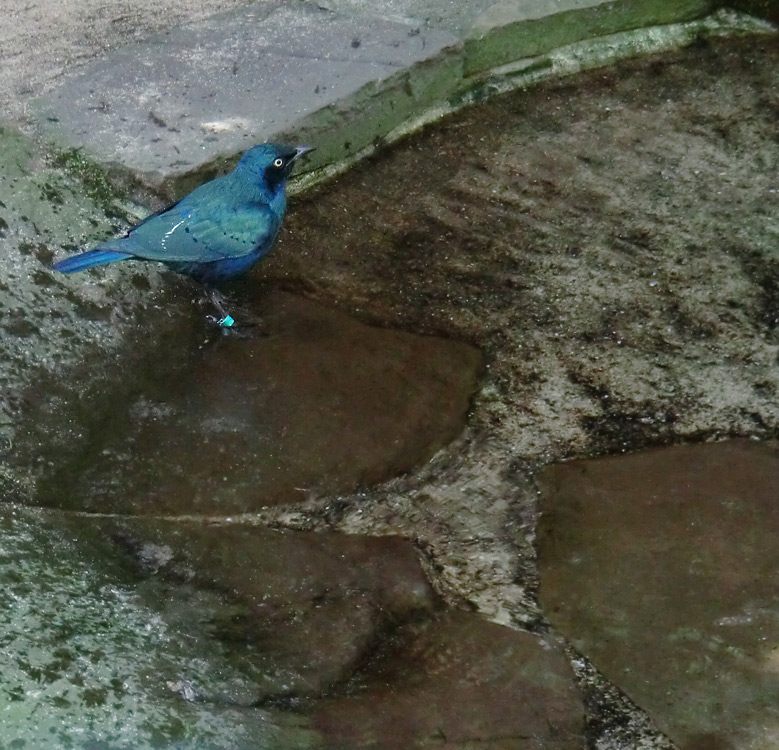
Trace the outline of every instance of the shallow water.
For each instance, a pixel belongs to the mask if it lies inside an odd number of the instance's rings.
[[[217,515],[246,512],[274,504],[363,487],[407,471],[426,460],[461,432],[481,364],[480,352],[466,344],[364,325],[347,315],[290,294],[272,292],[259,298],[256,308],[246,306],[234,314],[257,326],[223,336],[213,332],[201,344],[173,353],[135,378],[131,395],[103,406],[99,441],[88,437],[70,448],[68,459],[51,460],[53,468],[42,483],[39,500],[59,506],[93,511],[150,514],[175,513]]]

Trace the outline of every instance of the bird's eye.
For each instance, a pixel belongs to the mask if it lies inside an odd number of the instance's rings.
[[[273,165],[273,166],[277,168],[281,168],[284,164],[284,160],[279,157],[274,160]]]

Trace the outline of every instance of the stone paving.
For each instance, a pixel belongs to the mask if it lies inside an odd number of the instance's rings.
[[[108,52],[67,77],[32,106],[33,116],[46,138],[65,148],[79,148],[106,167],[174,198],[223,168],[248,146],[267,139],[313,142],[319,148],[309,167],[325,171],[341,168],[380,143],[462,104],[475,91],[482,96],[484,86],[516,85],[517,81],[567,72],[656,49],[676,46],[700,33],[700,19],[715,7],[710,0],[684,0],[670,4],[649,0],[538,2],[487,2],[480,0],[462,3],[397,2],[378,8],[349,0],[323,3],[261,1],[180,25]],[[741,18],[714,21],[726,27],[749,22]]]
[[[540,601],[553,623],[611,679],[654,716],[659,726],[683,748],[732,748],[761,750],[779,745],[779,680],[776,673],[779,633],[776,600],[776,538],[779,527],[776,498],[779,481],[779,452],[776,444],[742,440],[706,445],[680,445],[636,454],[560,464],[547,468],[541,476],[543,522],[539,531]]]
[[[285,611],[287,593],[272,598],[252,556],[273,548],[268,529],[221,533],[192,518],[161,521],[152,534],[140,523],[105,533],[93,519],[9,509],[2,523],[3,579],[12,606],[4,607],[3,642],[13,642],[0,686],[15,708],[0,723],[0,746],[13,739],[58,748],[87,726],[105,733],[90,739],[142,748],[158,730],[175,747],[250,747],[268,731],[267,748],[392,747],[397,732],[406,746],[620,749],[674,747],[657,726],[686,747],[730,747],[730,734],[708,726],[696,734],[664,716],[656,695],[630,687],[631,657],[611,664],[598,651],[600,632],[578,632],[563,608],[578,603],[574,591],[548,620],[642,705],[632,706],[599,677],[585,690],[584,666],[534,610],[533,535],[536,492],[517,466],[530,418],[554,432],[545,460],[564,456],[555,420],[562,411],[553,398],[533,400],[533,409],[498,408],[496,366],[480,396],[482,424],[492,418],[490,451],[471,435],[441,454],[414,491],[390,485],[346,499],[313,498],[306,508],[268,510],[256,523],[301,528],[300,540],[319,538],[314,529],[365,531],[367,538],[338,540],[309,559],[278,549],[279,590],[296,589],[302,576],[286,560],[326,573],[327,561],[340,559],[337,575],[300,593],[299,608],[313,616],[341,608],[365,627],[353,628],[361,652],[341,658],[336,688],[306,714],[286,691],[287,672],[265,693],[221,661],[262,618],[245,618],[246,607],[273,610],[282,628],[299,613]],[[111,269],[80,279],[60,279],[47,270],[53,256],[125,227],[135,209],[104,175],[157,200],[170,199],[224,168],[255,141],[287,137],[319,147],[301,187],[341,170],[377,147],[474,100],[510,88],[719,35],[768,30],[765,23],[700,0],[674,2],[579,0],[521,2],[389,0],[379,8],[354,0],[246,3],[229,0],[50,5],[11,0],[0,38],[0,97],[9,127],[0,132],[0,302],[2,306],[0,470],[1,497],[39,504],[33,475],[56,471],[67,451],[100,454],[116,431],[117,403],[142,403],[144,386],[157,381],[159,357],[188,368],[204,347],[187,288],[154,269]],[[324,249],[309,247],[264,278],[277,286],[292,278],[331,305],[345,279],[352,304],[382,324],[424,328],[390,313],[392,272],[404,276],[403,315],[432,308],[433,294],[407,285],[432,270],[411,231],[396,246],[420,254],[408,273],[401,250],[396,271],[372,273],[371,256],[356,273],[335,251],[323,272]],[[526,195],[553,183],[561,189],[547,204],[556,214],[516,236],[559,234],[561,195],[576,194],[561,166],[598,165],[598,145],[552,163],[536,135],[516,144],[513,163],[533,175],[520,198],[504,195],[509,214],[535,216]],[[443,247],[435,278],[440,292],[445,268],[482,302],[500,289],[520,315],[536,291],[513,293],[514,265],[480,291],[469,257],[450,260]],[[564,397],[590,409],[603,402],[603,434],[618,418],[609,412],[620,390],[644,382],[632,369],[621,383],[618,359],[606,391],[598,378],[563,381]],[[395,557],[415,613],[405,620],[385,600],[385,577],[358,569],[373,559]],[[759,434],[772,434],[773,384],[770,373],[747,394],[730,387],[730,397],[759,407],[739,412]],[[149,693],[142,654],[158,660],[169,647],[163,620],[184,643]],[[138,571],[113,570],[117,542],[153,582],[149,610],[139,607]],[[445,203],[429,207],[440,226],[467,228],[468,221]],[[450,321],[487,319],[462,307],[431,327],[467,339]],[[498,460],[494,431],[513,420],[521,423]],[[698,328],[676,348],[697,372]],[[568,299],[571,287],[610,299],[614,293],[575,282],[557,296],[539,292],[539,300]],[[644,150],[662,143],[644,176],[655,180],[659,154],[673,157],[664,138],[645,143]],[[482,198],[488,168],[467,163],[478,176],[463,179]],[[629,255],[653,264],[638,225]],[[219,740],[177,735],[200,720]],[[58,498],[60,507],[86,509],[85,492]],[[776,18],[776,5],[754,0],[743,7]],[[141,721],[154,704],[153,727],[128,725],[121,710]],[[390,284],[360,297],[360,276]],[[543,314],[531,319],[540,342],[551,338]],[[744,279],[721,259],[718,280]],[[594,193],[573,207],[591,220]],[[119,623],[111,649],[103,650],[107,623]],[[630,268],[613,285],[635,299],[624,280],[637,278]],[[588,356],[604,331],[593,329],[582,351]],[[736,371],[738,356],[713,357],[715,363]],[[449,155],[443,162],[454,173],[466,159]],[[346,621],[339,616],[321,629],[331,635]],[[544,378],[522,371],[521,389]],[[379,539],[380,534],[403,534],[414,543]],[[498,242],[481,253],[483,264],[501,249]],[[714,146],[710,169],[727,160]],[[143,413],[152,422],[167,417],[161,409]],[[150,507],[143,490],[127,500]],[[487,333],[510,330],[502,317]],[[622,204],[597,220],[625,214]],[[680,184],[661,175],[660,190]],[[727,414],[712,421],[736,429]],[[375,621],[364,624],[363,599]],[[760,247],[754,268],[766,265]],[[55,480],[51,494],[67,495]],[[204,668],[203,680],[185,679]]]

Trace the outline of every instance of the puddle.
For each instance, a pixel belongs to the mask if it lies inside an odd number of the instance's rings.
[[[481,364],[480,352],[465,344],[368,326],[344,314],[287,293],[273,292],[261,298],[259,326],[244,337],[219,335],[183,360],[178,356],[150,369],[148,382],[140,382],[131,398],[112,402],[99,417],[100,434],[85,437],[68,462],[58,461],[41,494],[44,501],[63,507],[115,512],[224,514],[251,511],[270,504],[298,501],[313,495],[351,490],[407,471],[429,458],[461,432]]]
[[[779,445],[740,440],[707,445],[671,447],[632,455],[555,465],[542,472],[542,520],[539,537],[540,601],[552,623],[635,701],[648,710],[657,725],[682,748],[735,748],[753,750],[779,746],[779,554],[776,543],[779,532]]]

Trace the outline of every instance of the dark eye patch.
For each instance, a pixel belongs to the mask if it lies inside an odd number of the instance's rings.
[[[267,186],[271,192],[275,192],[286,176],[286,163],[282,161],[282,166],[277,167],[275,161],[265,169],[264,178]]]

